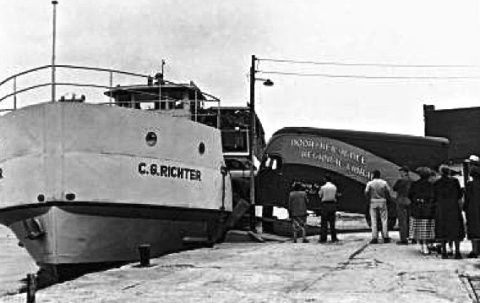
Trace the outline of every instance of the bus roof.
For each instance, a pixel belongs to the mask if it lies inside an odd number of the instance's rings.
[[[381,140],[384,142],[399,142],[413,144],[439,146],[448,146],[449,142],[447,138],[440,137],[418,136],[402,134],[395,134],[380,132],[373,132],[339,129],[330,129],[306,127],[286,127],[279,130],[273,134],[272,138],[277,135],[284,134],[307,134],[335,138],[347,142],[360,140],[375,141]]]
[[[406,165],[413,169],[420,166],[426,166],[435,168],[448,160],[448,147],[449,143],[448,139],[436,137],[424,137],[408,135],[383,133],[379,132],[370,132],[349,130],[325,129],[305,127],[285,127],[274,133],[272,137],[267,144],[265,153],[280,152],[279,146],[284,145],[281,142],[285,140],[290,140],[294,137],[302,138],[306,137],[313,138],[322,138],[339,141],[359,149],[363,150],[400,166]]]

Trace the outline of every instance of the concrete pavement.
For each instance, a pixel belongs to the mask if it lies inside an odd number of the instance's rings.
[[[133,264],[98,273],[92,273],[74,280],[53,286],[37,292],[37,302],[268,302],[474,302],[475,295],[467,278],[480,276],[479,259],[445,260],[435,255],[421,256],[416,246],[399,246],[394,243],[370,245],[368,233],[341,234],[339,243],[318,244],[312,239],[311,243],[272,242],[260,243],[226,243],[207,248],[177,253],[151,260],[152,266],[148,268],[140,268]],[[6,302],[25,302],[25,294],[1,298]],[[470,248],[465,240],[462,244],[462,252],[465,256]]]

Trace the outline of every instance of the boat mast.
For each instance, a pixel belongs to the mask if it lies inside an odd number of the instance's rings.
[[[56,88],[55,81],[56,83],[55,76],[55,71],[56,73],[55,66],[55,59],[56,39],[56,6],[59,2],[55,0],[52,1],[53,7],[53,24],[52,39],[52,50],[51,75],[52,89],[51,93],[52,97],[52,102],[55,102],[56,98],[55,94],[56,92]]]

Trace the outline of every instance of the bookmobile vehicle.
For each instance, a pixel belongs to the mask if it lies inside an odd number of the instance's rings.
[[[392,186],[399,177],[398,169],[402,166],[407,166],[414,169],[420,166],[426,166],[434,168],[447,161],[448,153],[448,140],[444,138],[405,135],[347,130],[325,129],[302,127],[289,127],[278,130],[267,143],[257,178],[257,203],[263,205],[265,218],[272,217],[273,207],[285,207],[291,185],[295,182],[301,182],[308,188],[318,185],[326,175],[331,175],[341,194],[339,201],[339,210],[356,213],[367,213],[368,204],[363,193],[367,182],[371,179],[372,170],[378,169],[381,173],[383,178]],[[395,224],[396,217],[393,205],[389,203],[390,227]],[[418,177],[412,172],[413,179]]]

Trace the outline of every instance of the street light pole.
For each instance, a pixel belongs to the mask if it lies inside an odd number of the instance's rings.
[[[255,191],[254,160],[255,156],[256,138],[255,134],[256,128],[255,101],[255,66],[256,58],[253,54],[251,58],[250,77],[250,101],[249,105],[250,109],[250,115],[249,138],[249,157],[251,162],[250,169],[250,201],[251,205],[250,214],[250,229],[255,232],[256,228],[255,207]]]
[[[250,114],[249,137],[249,156],[251,164],[250,167],[250,201],[251,205],[250,214],[250,228],[252,231],[256,231],[256,226],[255,207],[256,203],[255,198],[255,171],[254,167],[255,161],[255,152],[257,148],[256,127],[255,99],[255,82],[258,80],[263,81],[264,86],[272,86],[275,84],[269,79],[256,78],[256,74],[255,63],[260,60],[253,55],[251,59],[250,76],[250,100],[249,104]]]

